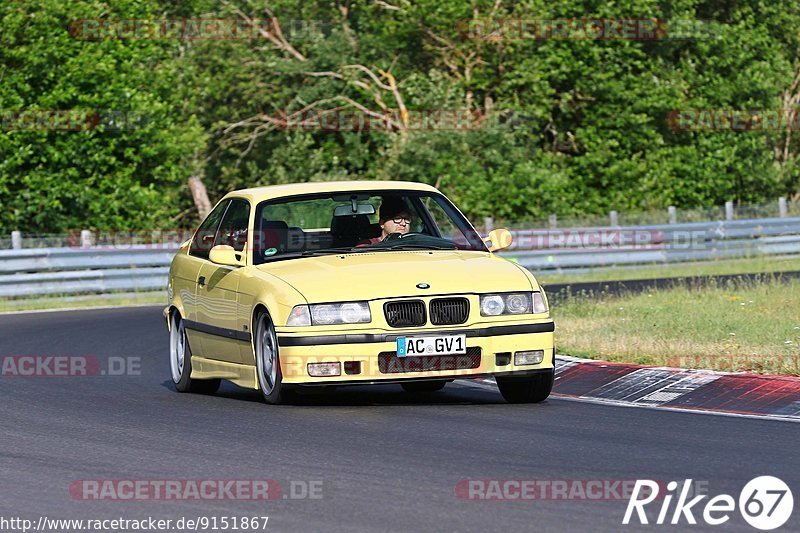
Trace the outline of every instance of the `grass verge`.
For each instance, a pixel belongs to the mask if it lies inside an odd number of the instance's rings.
[[[721,260],[674,264],[664,264],[636,266],[622,266],[592,269],[583,272],[571,273],[564,273],[541,271],[536,273],[536,278],[544,284],[603,281],[647,279],[651,278],[678,277],[779,272],[800,270],[800,257],[794,256],[785,257],[761,257],[733,260]]]
[[[0,299],[0,313],[5,312],[54,309],[103,307],[110,306],[124,306],[154,304],[166,304],[166,296],[163,290],[158,292],[134,293],[114,293],[97,295],[63,296],[56,295],[32,298],[12,299]]]
[[[554,305],[553,312],[557,324],[556,339],[559,353],[618,362],[761,373],[800,375],[800,280],[784,283],[769,283],[755,284],[742,281],[693,290],[684,287],[619,296],[576,297],[568,298]]]

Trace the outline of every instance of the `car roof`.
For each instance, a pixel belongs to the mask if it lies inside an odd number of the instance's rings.
[[[360,191],[402,190],[413,191],[438,192],[434,187],[422,183],[402,181],[353,180],[355,181],[330,181],[287,184],[241,189],[228,193],[224,198],[233,197],[246,198],[254,202],[284,197],[317,193]]]

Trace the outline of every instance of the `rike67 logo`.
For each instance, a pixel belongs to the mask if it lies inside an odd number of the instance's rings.
[[[626,525],[630,523],[635,511],[639,524],[648,524],[648,517],[644,510],[647,505],[659,499],[661,505],[655,524],[678,524],[685,520],[686,524],[697,525],[696,512],[707,525],[721,525],[728,521],[732,512],[736,511],[737,503],[733,496],[725,494],[718,495],[701,504],[708,495],[691,496],[692,479],[686,479],[680,489],[678,482],[672,481],[667,484],[665,493],[660,495],[659,490],[664,485],[651,480],[636,480],[622,523]],[[792,515],[793,507],[793,495],[788,485],[778,478],[771,476],[760,476],[749,481],[740,492],[738,499],[738,509],[745,521],[752,526],[760,530],[773,530],[785,524]],[[675,506],[671,509],[672,503],[677,495]]]

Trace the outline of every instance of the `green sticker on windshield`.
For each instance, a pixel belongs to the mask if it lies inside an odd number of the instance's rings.
[[[275,247],[267,249],[264,252],[264,256],[267,257],[271,256],[277,253],[277,248],[273,248]]]

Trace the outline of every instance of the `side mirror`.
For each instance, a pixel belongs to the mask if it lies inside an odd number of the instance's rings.
[[[238,267],[243,267],[245,264],[244,252],[236,252],[234,248],[228,245],[216,245],[210,251],[209,256],[209,260],[215,264]]]
[[[512,244],[513,240],[512,234],[506,229],[495,229],[490,232],[484,241],[487,245],[490,251],[493,252],[506,248]]]

